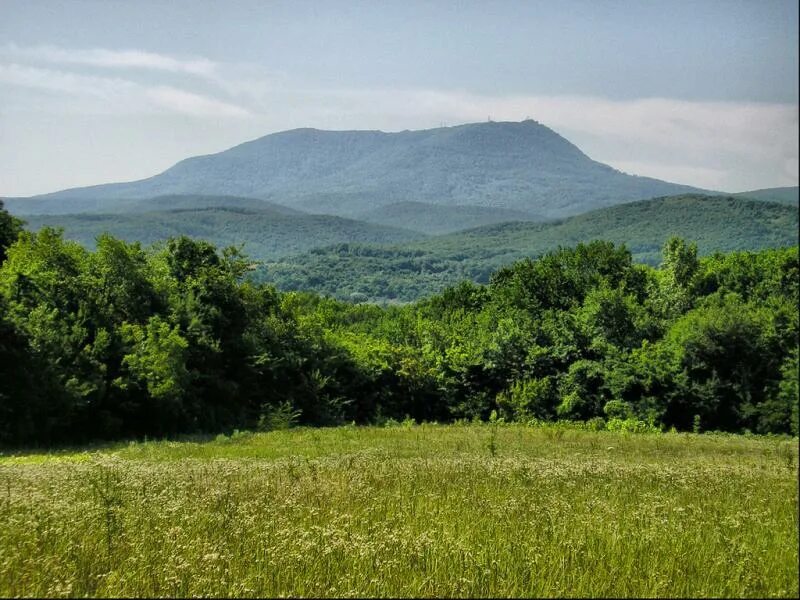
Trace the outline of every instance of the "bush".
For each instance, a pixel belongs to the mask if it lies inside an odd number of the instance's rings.
[[[285,430],[290,428],[295,425],[301,414],[301,411],[295,409],[289,401],[285,401],[275,406],[263,405],[261,414],[258,421],[258,427],[259,431],[266,431]]]
[[[618,400],[612,400],[606,403],[603,410],[607,417],[611,419],[632,419],[634,415],[633,410],[629,403]]]
[[[538,418],[546,418],[551,415],[556,401],[555,391],[551,378],[532,378],[528,379],[515,381],[508,390],[501,392],[497,397],[497,405],[500,409],[503,416],[508,420],[525,421],[533,417]]]
[[[606,424],[605,420],[601,417],[593,417],[586,422],[586,426],[588,430],[593,431],[601,431],[606,429]]]
[[[657,426],[634,418],[628,418],[624,419],[618,418],[610,418],[606,424],[606,430],[618,432],[637,433],[661,433],[661,429]]]

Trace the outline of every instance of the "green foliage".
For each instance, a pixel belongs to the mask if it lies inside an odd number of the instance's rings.
[[[798,210],[789,206],[727,197],[684,195],[635,202],[598,210],[560,220],[541,223],[504,223],[392,246],[345,244],[320,248],[267,263],[253,274],[254,278],[272,283],[280,289],[314,291],[347,300],[354,292],[362,299],[387,303],[414,301],[437,293],[466,279],[486,284],[494,273],[515,261],[546,254],[562,246],[572,246],[600,239],[626,246],[634,260],[652,265],[660,263],[660,247],[675,235],[695,241],[698,255],[798,245]],[[691,269],[691,248],[677,249],[688,262],[682,269]],[[680,259],[669,254],[668,262]],[[689,271],[677,275],[685,279]]]
[[[5,210],[3,201],[0,199],[0,265],[6,258],[8,247],[16,240],[18,235],[22,230],[23,221],[11,215]]]
[[[490,207],[460,204],[444,206],[420,202],[404,201],[378,207],[354,215],[360,220],[382,225],[386,225],[434,235],[465,230],[498,223],[526,221],[541,221],[545,218],[520,210],[513,210],[495,206]]]
[[[501,392],[497,399],[497,405],[503,412],[503,417],[511,420],[526,421],[532,418],[541,419],[547,419],[553,417],[555,413],[555,407],[558,397],[551,377],[515,380],[507,391]]]
[[[605,424],[606,431],[632,433],[658,433],[662,430],[658,427],[632,417],[610,417]]]
[[[301,414],[301,411],[295,410],[289,401],[284,401],[275,406],[265,405],[263,411],[258,420],[257,427],[258,431],[272,431],[289,429],[296,424]]]
[[[611,400],[603,406],[603,411],[608,418],[612,420],[617,419],[629,419],[633,417],[633,410],[630,404],[620,400]]]
[[[769,202],[774,202],[788,205],[797,208],[800,203],[800,188],[795,186],[791,187],[784,187],[761,189],[737,193],[733,196]]]
[[[129,372],[133,381],[144,382],[150,396],[156,401],[173,402],[180,399],[187,384],[188,373],[185,367],[185,355],[189,343],[180,335],[177,326],[172,328],[158,316],[150,318],[145,326],[125,322],[120,329],[122,341],[131,345],[130,352],[123,357],[122,362]]]
[[[212,244],[182,236],[148,249],[106,235],[99,237],[93,253],[65,239],[59,231],[45,228],[36,233],[21,231],[0,269],[0,443],[13,445],[197,433],[216,433],[251,428],[274,430],[299,425],[323,425],[467,420],[491,423],[568,421],[592,430],[607,429],[634,432],[664,429],[797,434],[798,247],[697,258],[695,245],[669,238],[660,269],[634,264],[628,248],[600,240],[557,250],[501,268],[486,286],[466,281],[415,304],[389,307],[348,303],[303,292],[282,293],[247,279],[249,261],[236,247],[218,251]]]
[[[56,226],[64,229],[66,237],[77,241],[87,248],[94,248],[96,238],[103,233],[108,233],[122,240],[147,244],[163,242],[180,235],[206,240],[219,247],[241,245],[254,260],[276,260],[288,255],[305,252],[317,247],[346,242],[357,243],[405,243],[427,237],[422,233],[330,215],[314,215],[297,212],[286,214],[270,207],[260,208],[256,205],[243,207],[227,206],[225,198],[220,198],[217,206],[184,208],[170,210],[157,206],[148,206],[145,212],[120,212],[30,215],[25,217],[31,229]]]

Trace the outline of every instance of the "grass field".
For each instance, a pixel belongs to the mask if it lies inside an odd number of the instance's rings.
[[[149,442],[50,454],[33,453],[0,456],[0,596],[633,596],[798,597],[798,440],[712,435],[591,432],[555,427],[485,425],[304,429],[240,435],[203,442]]]

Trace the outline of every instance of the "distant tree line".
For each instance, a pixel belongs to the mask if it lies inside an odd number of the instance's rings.
[[[207,242],[181,237],[146,249],[102,234],[91,252],[48,227],[32,234],[0,207],[0,442],[4,445],[40,445],[273,426],[284,415],[309,425],[331,425],[345,422],[374,423],[409,417],[418,420],[488,419],[492,413],[506,420],[574,420],[594,423],[598,427],[619,422],[674,429],[798,434],[798,247],[698,257],[696,247],[675,237],[667,242],[659,268],[633,263],[627,248],[601,241],[558,250],[499,269],[486,286],[465,282],[417,303],[393,308],[347,303],[305,292],[278,293],[273,287],[246,280],[248,260],[234,249],[219,251]]]

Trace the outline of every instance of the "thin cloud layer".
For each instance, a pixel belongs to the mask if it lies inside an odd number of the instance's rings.
[[[70,49],[49,45],[22,47],[12,42],[0,47],[0,57],[7,57],[12,60],[24,60],[56,64],[88,66],[115,69],[140,69],[182,73],[211,78],[216,74],[217,63],[205,58],[184,59],[156,53],[139,50],[113,50],[101,48],[83,49]]]
[[[229,141],[231,131],[242,131],[242,141],[272,132],[302,126],[336,129],[416,129],[486,120],[519,120],[530,117],[558,131],[593,158],[625,171],[713,189],[732,191],[782,185],[798,185],[798,106],[793,104],[689,101],[669,98],[618,100],[587,96],[485,95],[465,91],[418,89],[319,89],[254,65],[223,63],[201,57],[183,58],[139,50],[71,49],[49,46],[23,47],[8,43],[0,48],[0,93],[17,101],[6,103],[5,114],[35,110],[57,114],[118,115],[117,127],[141,127],[138,115],[163,115],[196,119],[205,129],[205,140],[217,130],[219,139]],[[178,159],[207,150],[187,143],[183,156],[164,156],[164,168]],[[50,189],[69,186],[72,182],[52,182]],[[26,140],[7,139],[11,146]],[[124,147],[113,150],[124,157]]]
[[[168,112],[198,117],[248,117],[250,112],[240,107],[211,97],[169,86],[159,85],[147,85],[123,78],[93,76],[16,64],[0,65],[0,85],[4,85],[61,94],[56,103],[70,105],[73,111],[104,114],[142,114]]]

